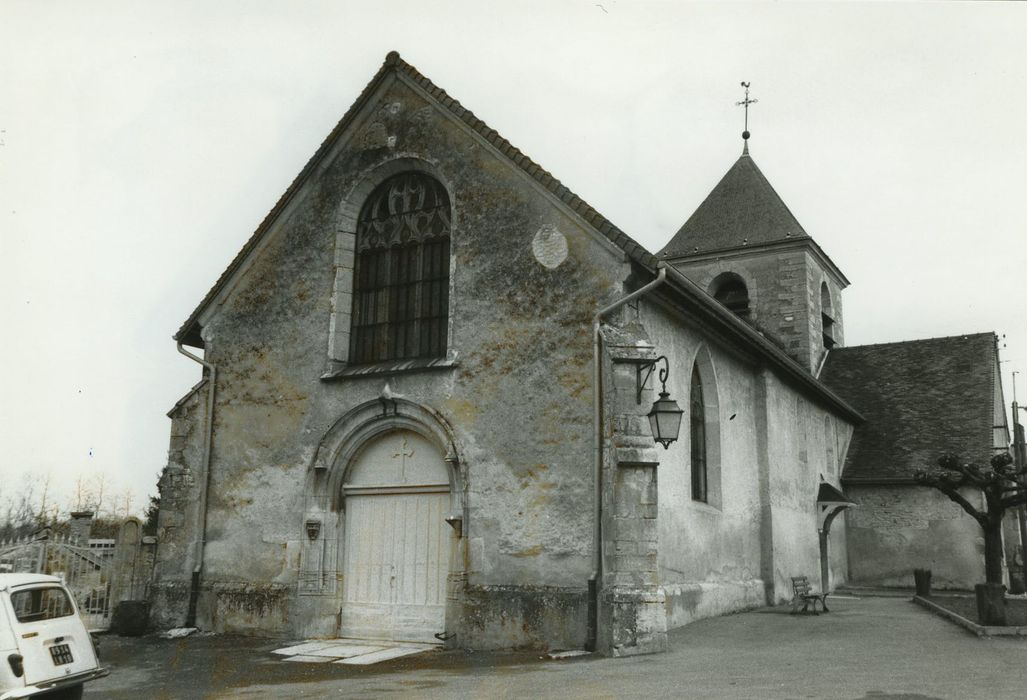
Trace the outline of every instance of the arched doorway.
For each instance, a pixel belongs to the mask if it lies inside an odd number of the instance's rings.
[[[342,516],[340,538],[343,571],[340,631],[342,637],[436,642],[434,635],[445,631],[445,610],[452,531],[445,521],[450,512],[450,478],[444,456],[432,442],[413,430],[395,429],[370,440],[347,469],[341,487]]]

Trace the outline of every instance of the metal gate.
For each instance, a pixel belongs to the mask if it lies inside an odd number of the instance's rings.
[[[66,584],[75,599],[87,628],[91,630],[106,630],[109,626],[117,585],[122,577],[116,576],[114,540],[95,540],[84,546],[65,537],[48,537],[28,538],[0,543],[0,573],[39,573],[57,576]]]

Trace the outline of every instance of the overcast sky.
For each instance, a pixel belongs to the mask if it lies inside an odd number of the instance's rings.
[[[170,408],[200,377],[199,366],[176,353],[173,335],[393,48],[652,252],[664,245],[741,153],[741,80],[752,82],[751,154],[792,211],[853,283],[844,295],[846,343],[854,345],[986,331],[1002,333],[1006,399],[1012,401],[1011,369],[1027,372],[1027,314],[1024,310],[1027,75],[1025,4],[698,4],[618,1],[478,2],[60,2],[0,0],[0,299],[5,337],[0,347],[0,499],[23,472],[54,475],[66,488],[78,474],[108,473],[141,504],[166,460]]]

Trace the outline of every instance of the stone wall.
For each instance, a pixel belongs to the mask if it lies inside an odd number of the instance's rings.
[[[217,366],[216,388],[205,383],[173,409],[170,461],[161,482],[162,506],[153,617],[164,624],[182,624],[198,545],[206,391],[215,391],[206,540],[196,622],[203,630],[302,637],[336,634],[343,586],[342,488],[347,466],[379,426],[402,425],[433,435],[452,470],[451,511],[456,533],[449,555],[445,631],[452,645],[483,649],[513,647],[580,648],[586,637],[593,551],[592,315],[625,293],[632,270],[624,254],[481,137],[437,107],[405,78],[386,78],[291,201],[282,208],[260,244],[201,316],[206,360]],[[713,479],[707,505],[689,499],[688,438],[655,453],[645,416],[654,397],[652,384],[636,402],[634,366],[612,345],[605,356],[603,574],[600,605],[601,649],[619,655],[663,649],[666,626],[763,602],[767,581],[799,573],[816,574],[814,502],[818,470],[829,473],[825,440],[791,450],[803,431],[826,435],[825,414],[784,386],[765,379],[745,350],[725,345],[645,301],[610,322],[671,358],[670,393],[686,408],[692,366],[698,357],[708,391]],[[384,178],[408,168],[426,171],[447,189],[452,206],[448,353],[430,368],[347,366],[349,284],[352,278],[353,222],[363,200]],[[752,289],[783,309],[777,324],[806,324],[804,260],[787,254]],[[320,532],[311,540],[304,523],[320,522]]]
[[[157,548],[151,592],[154,603],[151,607],[151,615],[154,626],[160,628],[177,627],[185,624],[189,605],[189,584],[196,561],[195,556],[198,546],[204,442],[204,430],[208,384],[203,381],[179,401],[169,414],[171,421],[168,462],[161,475],[158,484],[161,502],[157,525]]]
[[[638,361],[652,361],[656,357],[645,331],[637,321],[637,313],[628,306],[615,321],[621,324],[619,328],[607,327],[604,333],[604,405],[605,429],[603,474],[602,575],[599,602],[599,650],[614,656],[625,656],[665,651],[667,625],[664,593],[659,584],[659,456],[646,415],[656,397],[654,381],[638,398]]]
[[[387,83],[324,160],[318,172],[280,216],[257,253],[204,318],[207,359],[218,367],[205,571],[197,624],[220,631],[284,635],[329,634],[335,626],[341,585],[326,586],[318,595],[298,595],[307,517],[320,512],[329,539],[338,520],[332,502],[317,495],[312,463],[320,441],[354,407],[377,401],[384,388],[432,411],[452,427],[452,447],[460,466],[460,489],[464,520],[451,571],[460,583],[446,630],[466,636],[454,642],[482,648],[521,646],[581,647],[585,633],[584,607],[592,554],[592,416],[590,319],[596,308],[622,295],[629,269],[623,254],[480,138],[431,105],[421,93],[399,80]],[[399,167],[426,169],[448,188],[453,207],[449,340],[447,362],[433,369],[323,377],[344,368],[335,355],[344,343],[338,278],[347,263],[336,255],[361,194]],[[171,496],[163,513],[156,614],[161,620],[176,620],[191,569],[187,544],[195,539],[195,441],[202,432],[202,399],[198,393],[179,408],[172,427],[172,455],[162,491]]]
[[[771,510],[771,561],[764,564],[769,601],[781,603],[792,598],[791,577],[805,575],[820,589],[820,553],[815,504],[821,477],[839,487],[841,464],[852,433],[852,425],[831,414],[768,373],[764,375],[768,443],[767,454],[769,477],[765,496]],[[848,580],[845,527],[837,517],[832,525],[829,542],[830,576],[832,587]]]
[[[853,584],[892,587],[913,587],[913,568],[932,569],[932,586],[941,589],[970,589],[984,578],[983,536],[980,526],[956,504],[936,490],[912,485],[850,485],[845,493],[860,505],[847,512],[850,578]],[[975,499],[974,494],[966,493],[967,498]]]
[[[669,627],[679,626],[703,617],[788,600],[791,596],[790,577],[805,574],[819,587],[820,559],[815,503],[821,475],[836,486],[853,426],[755,365],[755,359],[697,327],[677,321],[656,305],[642,305],[642,318],[657,352],[668,356],[671,366],[668,390],[683,408],[688,408],[692,367],[698,364],[706,403],[709,500],[705,503],[691,499],[689,434],[686,415],[679,440],[667,450],[659,449],[659,540],[660,582],[665,594]],[[833,586],[847,579],[844,528],[836,519],[830,538],[830,567]]]
[[[750,299],[750,322],[812,373],[818,372],[825,351],[822,336],[823,328],[821,316],[821,283],[826,282],[830,291],[834,317],[834,338],[840,346],[844,340],[841,295],[841,286],[832,274],[827,273],[811,252],[797,243],[792,246],[761,250],[735,251],[712,259],[680,260],[674,266],[707,292],[718,276],[728,272],[739,275],[746,283]]]

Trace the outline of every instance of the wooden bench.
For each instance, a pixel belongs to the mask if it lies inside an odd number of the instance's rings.
[[[826,605],[827,593],[814,593],[806,576],[791,577],[793,589],[792,609],[791,613],[794,614],[798,612],[798,606],[802,603],[802,613],[808,613],[812,603],[812,614],[818,615],[816,608],[818,600],[824,612],[830,612]]]

